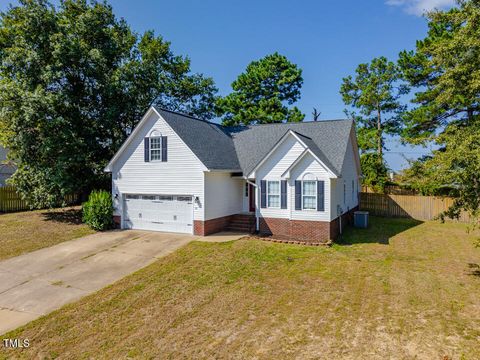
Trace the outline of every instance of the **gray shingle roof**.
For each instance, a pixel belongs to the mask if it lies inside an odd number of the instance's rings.
[[[221,125],[198,119],[169,111],[156,108],[158,112],[172,128],[189,147],[208,169],[215,170],[223,170],[242,171],[238,161],[233,142],[231,138]]]
[[[337,175],[341,173],[350,134],[353,124],[353,120],[335,120],[312,122],[290,123],[228,127],[176,113],[160,109],[156,109],[173,129],[192,150],[208,169],[220,170],[242,171],[244,175],[248,175],[289,130],[296,132],[301,139],[319,159]]]
[[[349,136],[351,130],[354,122],[350,120],[331,120],[327,121],[292,123],[287,123],[263,125],[256,125],[230,130],[235,146],[239,162],[244,174],[250,173],[255,167],[270,151],[275,145],[284,135],[289,130],[296,132],[311,150],[337,175],[340,175],[345,157]]]

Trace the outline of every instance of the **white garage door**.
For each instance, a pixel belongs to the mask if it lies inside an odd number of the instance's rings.
[[[124,228],[185,233],[193,233],[193,202],[191,196],[154,195],[126,194],[124,200]]]

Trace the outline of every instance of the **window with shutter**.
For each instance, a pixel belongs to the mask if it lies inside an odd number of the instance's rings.
[[[302,210],[302,182],[299,180],[295,180],[295,210]]]
[[[161,144],[162,154],[161,161],[163,162],[167,162],[167,138],[166,136],[162,136],[161,139]]]
[[[267,188],[266,182],[265,180],[261,180],[260,183],[260,202],[261,208],[265,208],[267,207],[266,202],[266,186]]]
[[[281,183],[281,208],[283,209],[287,209],[287,182],[286,180],[282,180]]]
[[[317,183],[316,181],[308,180],[304,180],[302,186],[302,209],[305,210],[316,210],[317,206],[316,201],[317,203]]]
[[[317,211],[325,211],[325,182],[323,181],[317,181]]]
[[[153,161],[161,161],[162,157],[162,139],[159,135],[154,137],[150,137],[150,160]]]
[[[280,182],[278,181],[267,181],[267,207],[270,208],[280,208]]]
[[[144,140],[144,160],[145,162],[149,162],[150,160],[150,153],[149,149],[150,141],[148,137],[147,136]]]

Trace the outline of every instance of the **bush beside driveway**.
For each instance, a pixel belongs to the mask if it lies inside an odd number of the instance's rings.
[[[62,209],[45,210],[0,214],[0,260],[9,258],[43,248],[52,246],[62,242],[70,240],[94,233],[90,228],[81,222],[81,207],[70,207]]]
[[[221,243],[193,242],[166,257],[102,290],[4,336],[10,338],[28,338],[31,345],[29,349],[5,351],[5,357],[34,358],[38,356],[76,358],[226,358],[289,359],[293,358],[362,359],[477,359],[479,354],[480,325],[480,251],[472,244],[478,234],[466,234],[466,226],[454,223],[418,222],[413,220],[372,218],[370,229],[347,229],[341,243],[329,248],[280,244],[256,240],[243,240]]]

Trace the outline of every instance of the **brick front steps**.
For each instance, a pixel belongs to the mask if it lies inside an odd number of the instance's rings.
[[[254,233],[255,231],[255,216],[253,215],[242,214],[238,214],[232,216],[228,224],[225,229],[227,231],[237,232]]]

